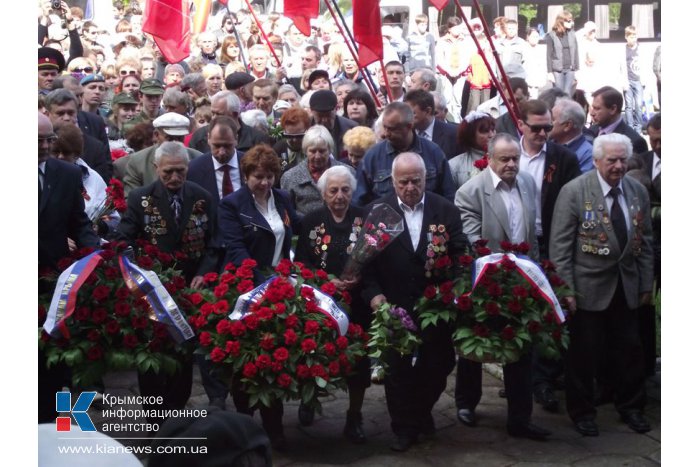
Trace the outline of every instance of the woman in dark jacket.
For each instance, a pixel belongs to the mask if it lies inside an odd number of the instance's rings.
[[[556,18],[552,30],[545,35],[547,71],[549,80],[558,88],[572,96],[574,91],[575,73],[579,68],[578,47],[576,38],[573,28],[574,23],[572,13],[564,9]]]

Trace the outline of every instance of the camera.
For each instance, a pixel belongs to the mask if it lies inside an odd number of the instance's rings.
[[[51,7],[55,10],[61,10],[61,0],[52,0],[51,3]]]

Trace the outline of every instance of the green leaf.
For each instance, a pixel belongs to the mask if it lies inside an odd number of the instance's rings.
[[[313,399],[315,391],[314,387],[312,384],[306,383],[302,388],[301,394],[302,396],[302,402],[307,403],[311,401]]]
[[[315,376],[316,385],[321,388],[323,389],[324,388],[327,386],[327,382],[326,380],[322,378],[317,376],[316,378]]]

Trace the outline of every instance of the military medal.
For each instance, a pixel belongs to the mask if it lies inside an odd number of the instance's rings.
[[[598,236],[599,241],[602,243],[608,242],[607,241],[608,237],[607,236],[604,232],[601,232]]]
[[[604,209],[603,205],[601,204],[602,205],[598,205],[597,209],[599,210],[597,211],[603,211]]]
[[[317,238],[317,234],[315,230],[310,232],[309,237],[311,240],[315,240]]]

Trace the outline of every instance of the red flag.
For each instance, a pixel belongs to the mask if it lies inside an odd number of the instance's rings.
[[[180,62],[189,56],[190,31],[189,22],[189,17],[187,13],[187,0],[146,0],[143,16],[143,31],[151,34],[164,57],[170,63]]]
[[[293,20],[294,24],[300,32],[306,36],[310,36],[311,32],[311,28],[310,19],[318,17],[319,13],[319,0],[284,0],[283,15]]]
[[[383,42],[381,34],[381,18],[379,4],[379,0],[353,0],[353,32],[355,39],[359,45],[359,50],[358,54],[360,67],[364,67],[378,60],[383,59]]]
[[[436,9],[441,10],[445,8],[445,7],[449,2],[449,0],[429,0],[430,2]]]

